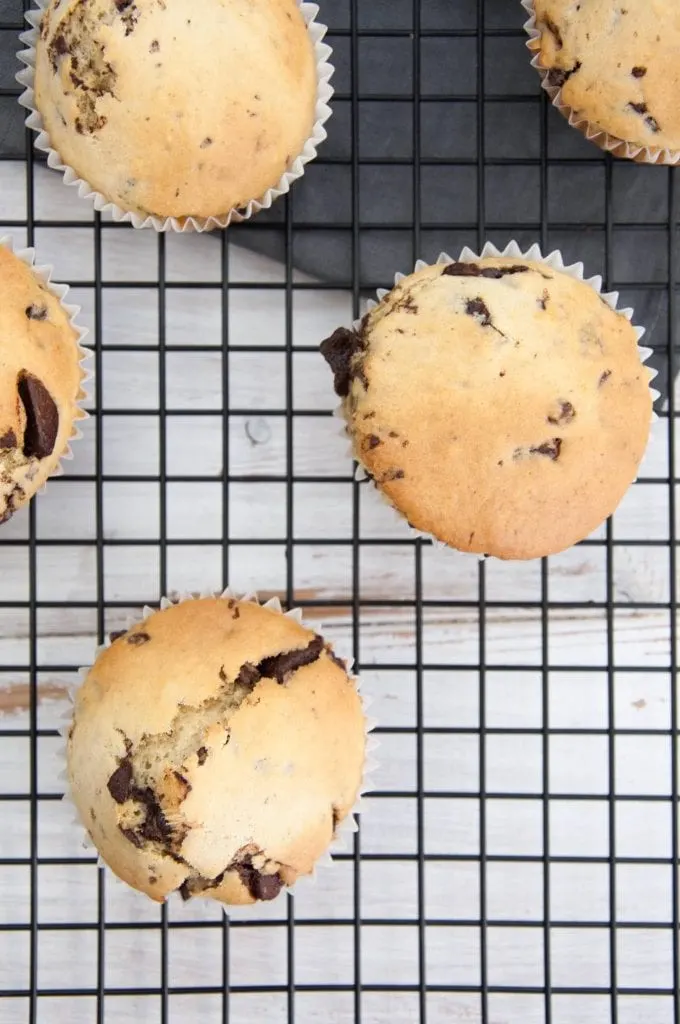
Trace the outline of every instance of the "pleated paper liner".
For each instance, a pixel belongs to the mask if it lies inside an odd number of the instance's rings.
[[[632,160],[636,162],[663,165],[677,165],[680,161],[680,151],[659,147],[641,146],[621,139],[607,132],[580,116],[567,104],[563,101],[561,87],[550,82],[549,69],[541,66],[539,51],[541,34],[537,27],[534,0],[521,0],[522,5],[530,16],[523,26],[529,37],[526,45],[534,55],[530,63],[540,75],[542,87],[550,98],[554,107],[567,119],[568,123],[601,149],[618,157]]]
[[[77,333],[76,347],[81,374],[80,388],[72,407],[72,430],[66,446],[59,456],[59,462],[48,479],[63,475],[63,462],[72,460],[73,456],[71,443],[80,439],[82,434],[76,423],[89,417],[89,413],[83,407],[84,403],[89,397],[85,386],[93,376],[93,372],[85,367],[85,363],[93,354],[82,344],[89,331],[76,322],[82,308],[66,301],[70,286],[57,283],[52,280],[53,267],[46,265],[36,264],[36,250],[30,247],[26,248],[17,247],[11,235],[0,236],[0,245],[6,248],[29,267],[32,271],[45,285],[50,293],[57,298],[68,317],[70,325]],[[47,485],[47,481],[36,493],[41,495]]]
[[[373,755],[379,744],[377,739],[371,734],[377,723],[365,715],[372,701],[362,692],[359,678],[351,673],[353,660],[350,652],[342,651],[342,645],[333,644],[334,652],[346,660],[348,673],[359,693],[364,713],[367,738],[363,780],[352,811],[338,826],[332,842],[327,851],[316,861],[312,875],[298,877],[294,885],[281,890],[294,895],[306,886],[315,885],[320,877],[333,866],[333,855],[351,849],[353,833],[358,829],[356,814],[363,812],[362,797],[371,790],[371,776],[377,767]],[[229,915],[252,916],[265,905],[258,903],[241,907],[227,907],[213,900],[199,897],[184,901],[177,892],[169,894],[167,904],[174,919],[195,920],[220,920],[222,910]],[[65,787],[63,800],[69,805],[73,815],[72,824],[80,833],[83,848],[96,850],[85,829],[69,791],[66,754],[68,731],[71,725],[76,694],[91,668],[85,667],[79,670],[79,682],[71,687],[69,694],[71,706],[63,716],[64,724],[60,731],[63,741],[60,753],[61,770],[59,776]],[[263,603],[262,607],[295,620],[299,624],[316,632],[321,632],[321,624],[306,622],[300,609],[283,612],[279,599],[275,597]],[[115,875],[98,853],[97,864],[107,870],[107,877],[127,891],[128,897],[145,907],[153,906],[153,902],[144,894],[130,887]],[[211,591],[200,594],[201,598],[217,596],[225,600],[249,601],[260,604],[257,594],[249,593],[241,596],[229,588],[217,595]],[[160,602],[160,610],[197,598],[191,594],[182,594],[175,601],[165,597]],[[126,628],[131,628],[159,610],[145,606],[139,618],[128,618]],[[95,658],[112,643],[107,636],[106,642],[95,650]],[[275,900],[267,902],[266,906],[281,904],[281,893]]]
[[[143,215],[123,208],[114,203],[79,176],[74,169],[65,164],[57,150],[52,147],[40,113],[35,106],[34,86],[36,54],[35,49],[43,12],[51,0],[35,0],[36,7],[24,15],[31,27],[19,37],[27,48],[18,53],[18,58],[26,66],[15,77],[25,89],[18,102],[30,111],[25,124],[37,133],[36,147],[47,154],[47,162],[50,167],[62,173],[65,184],[77,188],[80,197],[92,203],[94,209],[110,216],[116,222],[129,222],[136,228],[152,228],[157,231],[200,232],[227,227],[231,224],[247,220],[262,210],[270,208],[277,198],[289,192],[293,183],[304,175],[306,165],[316,158],[318,148],[327,137],[325,125],[332,113],[330,102],[334,90],[330,83],[335,68],[328,62],[333,50],[323,40],[328,28],[315,20],[319,9],[317,4],[296,0],[307,26],[315,51],[317,75],[317,94],[314,123],[311,134],[300,153],[293,159],[275,187],[270,188],[261,196],[253,198],[244,207],[235,207],[221,214],[204,218],[190,216],[183,218]]]
[[[512,257],[542,263],[552,269],[568,274],[574,278],[583,281],[594,289],[610,307],[631,322],[634,314],[633,308],[618,308],[619,292],[603,292],[601,275],[585,278],[583,263],[565,264],[560,250],[555,250],[544,257],[537,243],[524,252],[514,239],[501,250],[488,241],[479,254],[465,246],[456,260],[443,251],[435,261],[439,266],[456,262],[469,262],[491,257]],[[459,551],[430,534],[412,527],[401,513],[374,483],[368,493],[371,500],[377,500],[390,508],[398,521],[411,537],[429,540],[435,548],[453,558],[480,561],[493,556]],[[334,415],[343,421],[340,435],[350,440],[348,454],[357,464],[355,475],[356,481],[364,481],[371,478],[362,463],[360,455],[352,444],[345,413],[345,407],[342,403],[334,409]],[[637,340],[640,359],[643,364],[649,359],[653,350],[639,344],[646,330],[642,327],[633,325]],[[420,259],[409,273],[396,272],[394,279],[395,286],[407,276],[421,270],[430,264]],[[391,290],[384,288],[377,291],[377,300],[369,300],[367,311],[373,309]],[[656,376],[658,371],[647,366],[650,383]],[[654,401],[658,399],[659,393],[656,389],[649,387]],[[361,318],[353,323],[354,330],[360,330],[361,322]],[[652,422],[657,420],[656,413],[652,412]]]

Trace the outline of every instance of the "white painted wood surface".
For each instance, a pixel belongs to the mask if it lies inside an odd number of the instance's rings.
[[[548,594],[557,603],[582,605],[550,609],[548,636],[549,853],[562,859],[550,866],[550,907],[543,906],[543,753],[542,665],[541,565],[487,562],[485,627],[486,784],[480,805],[478,562],[423,547],[423,654],[424,672],[422,717],[426,730],[450,726],[454,734],[426,731],[423,744],[426,978],[430,985],[473,987],[480,982],[480,812],[485,814],[489,860],[486,866],[488,984],[518,989],[489,995],[492,1024],[540,1024],[544,1019],[543,985],[543,918],[550,917],[552,985],[565,991],[553,998],[554,1024],[597,1024],[608,1021],[610,883],[615,880],[620,1024],[671,1024],[672,999],[624,992],[672,987],[672,928],[672,913],[669,616],[669,567],[667,548],[629,542],[668,539],[668,485],[652,482],[668,475],[666,421],[656,428],[640,481],[629,493],[614,520],[614,710],[613,781],[609,763],[606,615],[583,604],[606,600],[605,549],[584,545],[549,560]],[[167,403],[169,410],[201,409],[204,416],[168,416],[167,473],[188,479],[167,484],[168,568],[169,590],[220,586],[223,502],[228,500],[230,582],[237,588],[284,594],[286,582],[285,419],[261,411],[285,407],[284,290],[229,291],[230,344],[280,346],[282,352],[230,353],[229,406],[242,411],[229,424],[230,487],[189,477],[215,477],[222,469],[220,293],[172,289],[167,291]],[[365,685],[384,731],[375,786],[384,796],[366,798],[360,841],[361,960],[364,1024],[410,1024],[418,1020],[418,994],[370,990],[371,986],[418,985],[417,801],[416,736],[403,730],[416,725],[414,609],[379,603],[414,598],[414,550],[405,528],[366,486],[361,488],[360,537],[393,543],[361,545],[359,564],[361,612],[357,635]],[[107,630],[119,627],[130,610],[159,598],[159,486],[142,478],[158,473],[158,437],[153,416],[158,394],[157,313],[155,291],[104,289],[102,343],[148,345],[148,353],[106,352],[100,389],[106,410],[135,409],[135,416],[104,418],[104,474],[130,478],[104,485],[104,537],[120,544],[105,550],[104,600],[127,605],[106,611]],[[333,640],[351,644],[354,634],[352,598],[352,471],[336,421],[322,414],[295,419],[294,473],[316,478],[295,486],[293,577],[298,600],[319,602],[311,613]],[[37,538],[75,544],[37,547],[38,599],[70,602],[74,607],[39,609],[37,654],[40,666],[78,666],[91,660],[96,632],[95,610],[77,605],[97,599],[94,483],[69,479],[94,473],[94,430],[90,420],[62,479],[52,482],[36,504]],[[63,802],[39,803],[38,856],[78,858],[82,865],[41,865],[38,871],[38,985],[53,994],[40,1000],[40,1024],[94,1022],[95,999],[59,1000],[58,990],[97,985],[97,931],[50,931],[50,924],[97,922],[97,873]],[[352,992],[304,992],[306,986],[354,984],[354,862],[344,859],[293,898],[297,1024],[355,1021]],[[0,611],[0,727],[17,733],[0,741],[0,793],[29,793],[28,678],[29,635],[27,546],[28,516],[21,512],[0,535],[0,599],[18,604]],[[38,229],[39,261],[54,263],[56,280],[71,280],[86,323],[93,323],[93,294],[76,283],[93,279],[90,213],[54,174],[36,169],[37,216],[82,219],[82,229]],[[231,985],[261,987],[288,982],[285,900],[233,914],[226,957]],[[220,910],[171,905],[167,974],[171,988],[222,986],[223,940]],[[106,930],[106,986],[116,990],[160,985],[160,931]],[[104,279],[142,283],[156,279],[158,242],[152,233],[104,231]],[[302,290],[294,295],[294,345],[313,345],[352,314],[349,294]],[[166,238],[168,282],[220,281],[220,245],[203,237]],[[315,352],[299,352],[293,359],[295,409],[326,413],[335,405],[327,370]],[[30,870],[23,864],[0,867],[0,924],[30,922]],[[28,931],[0,932],[0,991],[28,986]],[[159,921],[158,909],[108,877],[104,885],[107,924]],[[28,858],[30,851],[29,803],[0,801],[2,858]],[[471,1024],[482,1019],[477,994],[440,992],[428,995],[428,1024]],[[286,995],[256,992],[232,996],[230,1021],[287,1022]],[[39,727],[54,729],[74,674],[49,668],[39,670]],[[158,996],[107,996],[105,1022],[161,1021]],[[284,282],[281,266],[231,245],[230,271],[233,281]],[[171,995],[170,1021],[222,1021],[220,995]],[[1,163],[0,221],[24,215],[24,165]],[[50,736],[38,740],[39,792],[59,795],[59,742]],[[28,1020],[27,1001],[0,997],[1,1024]],[[614,837],[609,835],[609,792],[613,782],[617,796]],[[173,352],[173,346],[216,345],[215,352]],[[609,876],[610,841],[623,862]],[[215,928],[174,928],[197,917]],[[579,986],[604,990],[584,996],[566,992]],[[322,917],[338,921],[332,928],[313,924]],[[628,861],[663,857],[653,866]],[[252,536],[262,545],[239,545]]]

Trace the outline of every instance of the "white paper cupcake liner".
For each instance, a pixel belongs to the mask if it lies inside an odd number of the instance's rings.
[[[541,34],[537,27],[534,0],[521,0],[522,5],[530,16],[523,26],[529,37],[526,46],[534,54],[531,64],[539,73],[542,87],[550,97],[552,104],[567,119],[570,124],[601,149],[622,158],[626,158],[638,162],[663,165],[677,165],[680,161],[680,151],[659,147],[639,146],[621,139],[592,124],[586,119],[577,115],[570,106],[563,102],[561,88],[550,83],[548,74],[549,70],[540,65],[539,51]]]
[[[292,886],[284,887],[272,903],[279,901],[283,892],[293,895],[305,886],[316,884],[320,874],[332,866],[333,855],[344,851],[350,846],[352,834],[358,830],[356,815],[363,811],[363,797],[372,790],[371,777],[379,765],[373,756],[380,742],[372,733],[378,723],[365,714],[373,701],[363,692],[359,677],[352,674],[353,662],[352,654],[343,650],[341,644],[332,644],[334,652],[346,661],[348,674],[360,695],[366,727],[366,754],[361,785],[351,812],[337,827],[333,840],[326,852],[317,860],[310,875],[300,876]],[[90,671],[91,666],[85,666],[78,671],[78,682],[68,688],[70,705],[62,717],[63,725],[59,730],[63,743],[58,755],[61,766],[57,777],[64,782],[64,800],[72,814],[72,825],[78,829],[83,849],[96,850],[98,866],[106,869],[108,877],[135,894],[146,904],[150,901],[144,894],[131,888],[117,876],[99,854],[83,825],[70,791],[67,768],[67,742],[77,692]],[[227,916],[237,909],[207,898],[195,897],[185,902],[178,892],[169,893],[166,902],[176,916],[189,916],[194,920],[214,919],[215,907],[222,908]],[[199,594],[180,594],[174,600],[164,596],[160,602],[160,610],[195,599],[218,596],[225,600],[249,601],[260,604],[256,593],[239,594],[228,588],[219,595],[210,590]],[[322,627],[316,622],[312,624],[304,620],[302,610],[296,607],[284,613],[278,597],[273,597],[260,605],[265,608],[295,620],[299,625],[320,633]],[[156,612],[157,609],[145,605],[139,617],[128,616],[124,627],[130,629]],[[112,644],[108,635],[105,642],[95,649],[95,659]],[[246,912],[260,905],[256,903],[245,907]]]
[[[583,262],[565,264],[561,252],[557,249],[543,257],[539,244],[535,244],[523,251],[514,239],[501,250],[488,241],[478,255],[466,245],[456,260],[445,252],[440,253],[435,263],[470,262],[490,257],[511,257],[542,263],[550,268],[567,274],[591,286],[613,310],[621,314],[632,323],[634,312],[632,308],[618,308],[619,292],[602,292],[602,276],[598,275],[585,278]],[[431,541],[434,547],[460,559],[480,561],[492,556],[459,551],[430,534],[412,527],[401,513],[378,486],[373,483],[372,491],[394,514],[399,523],[406,526],[410,536]],[[372,478],[363,465],[359,454],[352,443],[343,402],[334,409],[333,415],[344,421],[339,435],[350,440],[348,454],[357,464],[355,479],[360,482]],[[645,364],[652,354],[653,350],[640,344],[646,328],[634,325],[641,362]],[[382,288],[377,290],[377,300],[370,300],[367,305],[368,313],[389,293],[390,289]],[[426,261],[418,260],[409,274],[419,271],[429,265]],[[398,271],[394,278],[394,287],[408,275]],[[650,382],[657,376],[658,370],[647,366]],[[650,386],[653,403],[659,398],[659,392]],[[359,331],[363,317],[353,322],[353,329]],[[652,423],[658,420],[657,414],[652,410]]]
[[[89,418],[89,414],[83,407],[89,396],[85,386],[93,377],[92,370],[85,367],[84,363],[92,357],[92,352],[82,344],[89,330],[76,322],[82,307],[65,302],[70,287],[52,281],[53,268],[49,265],[39,265],[35,263],[36,253],[35,248],[17,248],[11,235],[0,236],[0,246],[5,247],[29,267],[36,276],[40,278],[52,295],[57,298],[68,316],[71,327],[77,332],[76,343],[81,371],[81,377],[79,393],[72,406],[73,426],[66,446],[59,457],[59,462],[47,480],[63,475],[63,461],[70,461],[73,457],[71,442],[81,439],[82,433],[77,425],[78,421]],[[48,480],[38,489],[37,494],[43,493],[47,485]]]
[[[36,7],[24,15],[31,28],[19,36],[27,48],[16,55],[25,66],[15,77],[25,89],[18,102],[30,111],[25,124],[37,133],[36,147],[47,154],[47,165],[63,174],[64,183],[77,188],[80,197],[91,202],[95,210],[110,216],[116,222],[129,222],[136,228],[151,227],[157,231],[200,232],[227,227],[231,224],[245,221],[263,209],[269,209],[277,198],[289,192],[293,183],[304,175],[306,164],[316,158],[318,148],[328,136],[324,126],[332,113],[330,101],[335,89],[329,84],[335,68],[328,62],[333,49],[323,41],[328,28],[315,20],[319,9],[317,4],[296,0],[307,26],[315,50],[317,77],[317,96],[313,129],[301,152],[286,170],[275,187],[268,189],[263,196],[252,199],[243,207],[234,208],[221,215],[208,217],[164,218],[140,214],[120,207],[94,188],[62,160],[59,153],[52,146],[42,118],[35,105],[34,87],[35,65],[35,48],[43,11],[51,0],[35,0]]]

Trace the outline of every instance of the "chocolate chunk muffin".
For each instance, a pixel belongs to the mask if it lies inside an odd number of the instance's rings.
[[[612,513],[635,476],[647,442],[652,414],[649,371],[641,363],[635,328],[589,284],[555,268],[554,263],[506,257],[492,257],[426,266],[400,281],[352,330],[340,329],[320,346],[332,370],[356,456],[383,495],[414,527],[458,549],[510,559],[528,559],[559,551],[584,538]]]
[[[111,645],[100,654],[77,694],[67,751],[69,784],[81,819],[103,859],[122,880],[159,902],[176,890],[186,899],[200,895],[231,905],[271,899],[300,876],[309,874],[358,798],[365,757],[365,723],[360,696],[343,663],[324,640],[291,617],[250,602],[221,598],[204,598],[164,608],[126,632],[113,635]]]
[[[657,159],[660,149],[673,152],[672,163],[680,154],[680,109],[676,100],[680,89],[680,6],[667,0],[626,0],[625,4],[602,0],[574,3],[570,0],[533,0],[524,4],[535,16],[535,23],[527,26],[534,37],[528,45],[537,55],[537,66],[545,72],[544,85],[554,94],[558,93],[557,104],[572,121],[607,149],[615,149],[618,155],[635,157],[640,149],[649,149],[651,159]],[[598,139],[598,133],[607,133],[610,139]]]
[[[120,210],[155,219],[220,218],[279,187],[284,177],[302,154],[315,126],[317,97],[317,58],[314,41],[296,0],[165,0],[48,0],[36,42],[34,100],[50,142],[63,164]]]
[[[30,500],[56,470],[74,434],[76,421],[86,416],[77,404],[84,396],[81,385],[85,375],[80,363],[86,354],[79,346],[80,333],[72,324],[70,314],[44,280],[6,245],[0,244],[0,523],[7,521],[15,511]]]

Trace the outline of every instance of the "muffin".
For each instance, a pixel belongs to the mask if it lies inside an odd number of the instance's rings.
[[[276,610],[231,598],[204,598],[165,607],[126,632],[113,634],[77,693],[66,754],[70,789],[81,820],[104,861],[125,882],[159,902],[176,890],[186,899],[200,895],[229,905],[273,899],[280,891],[311,872],[356,801],[362,780],[366,742],[362,702],[346,667],[323,638]]]
[[[34,104],[57,158],[104,201],[133,216],[137,225],[152,217],[158,227],[171,218],[179,226],[192,217],[197,226],[213,218],[225,224],[233,210],[246,208],[252,199],[269,206],[271,189],[288,190],[289,178],[302,174],[302,164],[315,155],[314,145],[325,136],[315,122],[331,112],[316,100],[330,94],[328,65],[316,66],[327,49],[315,47],[324,30],[309,29],[297,0],[202,0],[199,13],[195,0],[66,0],[48,0],[35,43]]]
[[[81,386],[85,375],[80,364],[87,354],[78,344],[82,333],[72,323],[71,317],[75,310],[63,306],[58,296],[67,290],[48,285],[49,276],[43,278],[6,245],[0,242],[0,523],[7,521],[18,509],[29,501],[59,467],[61,458],[68,452],[69,441],[77,434],[75,423],[86,415],[77,403],[85,396]]]
[[[612,4],[610,0],[591,0],[577,5],[570,0],[526,0],[525,7],[535,17],[526,26],[532,37],[528,45],[536,54],[534,65],[544,74],[544,85],[554,98],[555,104],[570,120],[603,148],[616,151],[617,155],[673,163],[680,159],[680,108],[676,102],[680,89],[680,71],[677,58],[680,47],[680,6],[663,0],[630,0],[624,4]]]
[[[332,370],[355,454],[383,495],[412,526],[457,549],[507,559],[527,559],[559,552],[585,537],[612,513],[636,475],[647,442],[652,414],[649,371],[641,364],[635,328],[586,282],[556,269],[553,263],[500,256],[425,266],[403,279],[351,330],[339,329],[320,346]]]

